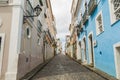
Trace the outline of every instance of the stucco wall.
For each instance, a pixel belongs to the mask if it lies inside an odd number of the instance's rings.
[[[35,26],[33,26],[31,27],[30,25],[26,24],[25,23],[22,30],[23,34],[22,32],[21,47],[21,54],[19,54],[19,58],[18,71],[18,75],[19,77],[23,77],[27,72],[29,72],[37,66],[42,63],[43,63],[43,49],[42,51],[43,45],[43,38],[41,35],[40,41],[40,45],[38,44],[37,29],[36,30]],[[26,32],[26,28],[29,27],[31,32],[31,37],[29,38],[27,37]],[[20,65],[23,64],[25,65]]]
[[[100,3],[99,0],[98,1],[98,5],[96,9],[95,7],[95,10],[89,18],[88,22],[85,24],[84,29],[85,30],[87,30],[87,35],[85,35],[85,32],[82,32],[80,36],[79,34],[79,40],[80,42],[83,38],[83,36],[86,36],[87,44],[86,42],[87,46],[86,50],[87,52],[87,59],[89,64],[88,43],[88,34],[91,32],[93,32],[93,41],[95,40],[97,41],[97,45],[98,46],[94,47],[94,56],[95,64],[95,68],[99,69],[113,76],[116,76],[115,66],[114,57],[113,45],[118,42],[120,41],[120,38],[118,38],[120,29],[118,28],[120,28],[119,24],[120,26],[120,21],[117,22],[111,25],[110,20],[110,14],[108,0],[100,0]],[[96,26],[95,19],[97,15],[100,11],[102,11],[103,19],[104,32],[100,33],[102,34],[96,35]]]
[[[4,78],[6,70],[7,70],[8,56],[9,48],[10,34],[11,28],[12,14],[12,8],[10,7],[0,7],[0,17],[2,21],[2,26],[0,26],[0,34],[3,33],[5,33],[5,39],[3,51],[3,55],[2,66],[2,75],[1,73],[2,77],[0,78]]]

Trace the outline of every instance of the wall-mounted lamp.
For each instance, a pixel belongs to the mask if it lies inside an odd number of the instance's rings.
[[[26,18],[31,17],[35,17],[39,16],[42,10],[38,4],[34,9],[34,11],[35,15],[25,16],[23,17]]]

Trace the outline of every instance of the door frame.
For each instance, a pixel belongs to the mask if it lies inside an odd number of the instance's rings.
[[[114,51],[114,56],[115,64],[116,72],[116,76],[119,80],[120,78],[120,74],[118,70],[117,60],[118,62],[117,55],[117,49],[115,48],[120,47],[120,42],[119,42],[113,45]]]
[[[84,44],[84,47],[82,46],[82,49],[84,49],[85,48],[85,52],[84,52],[84,59],[83,59],[83,62],[84,64],[87,64],[87,52],[86,49],[87,49],[86,36],[83,36],[83,39],[82,39],[82,45]],[[83,55],[83,52],[82,55]],[[85,40],[85,41],[84,40]],[[85,42],[85,43],[84,43]]]
[[[89,59],[89,65],[91,60],[92,62],[92,57],[93,59],[93,66],[92,64],[93,68],[95,65],[95,61],[94,54],[94,49],[93,36],[93,32],[90,32],[88,35],[88,47]],[[91,55],[90,49],[90,36],[92,36],[92,42],[93,48],[91,48],[93,51],[93,52]],[[92,55],[93,54],[93,57]]]
[[[0,37],[2,38],[1,43],[0,47],[1,45],[0,57],[0,77],[1,75],[2,67],[2,63],[3,57],[4,47],[5,37],[5,33],[0,33]]]
[[[82,45],[81,39],[79,42],[79,47],[80,51],[79,55],[80,53],[80,59],[82,62],[82,48],[81,50],[82,46],[81,43]]]

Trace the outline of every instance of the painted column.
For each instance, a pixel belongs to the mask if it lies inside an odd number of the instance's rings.
[[[24,0],[22,0],[13,0],[12,6],[13,5],[12,20],[11,30],[10,37],[10,44],[9,48],[8,63],[7,70],[5,78],[5,80],[17,80],[17,75],[18,61],[18,56],[20,52],[20,47],[21,37],[21,33],[23,21],[23,13],[22,6],[23,2],[20,2]]]

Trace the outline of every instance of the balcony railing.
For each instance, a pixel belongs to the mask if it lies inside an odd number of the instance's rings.
[[[0,4],[3,4],[8,3],[9,0],[0,0]]]
[[[80,30],[83,26],[83,21],[81,20],[79,24],[79,28]]]
[[[32,16],[34,15],[34,10],[32,6],[30,1],[28,0],[26,0],[26,8],[27,16]],[[34,19],[32,17],[30,18]]]
[[[88,10],[86,9],[84,13],[82,19],[84,25],[88,19]]]
[[[88,12],[90,16],[92,12],[93,12],[97,5],[97,0],[90,0],[88,4]]]

